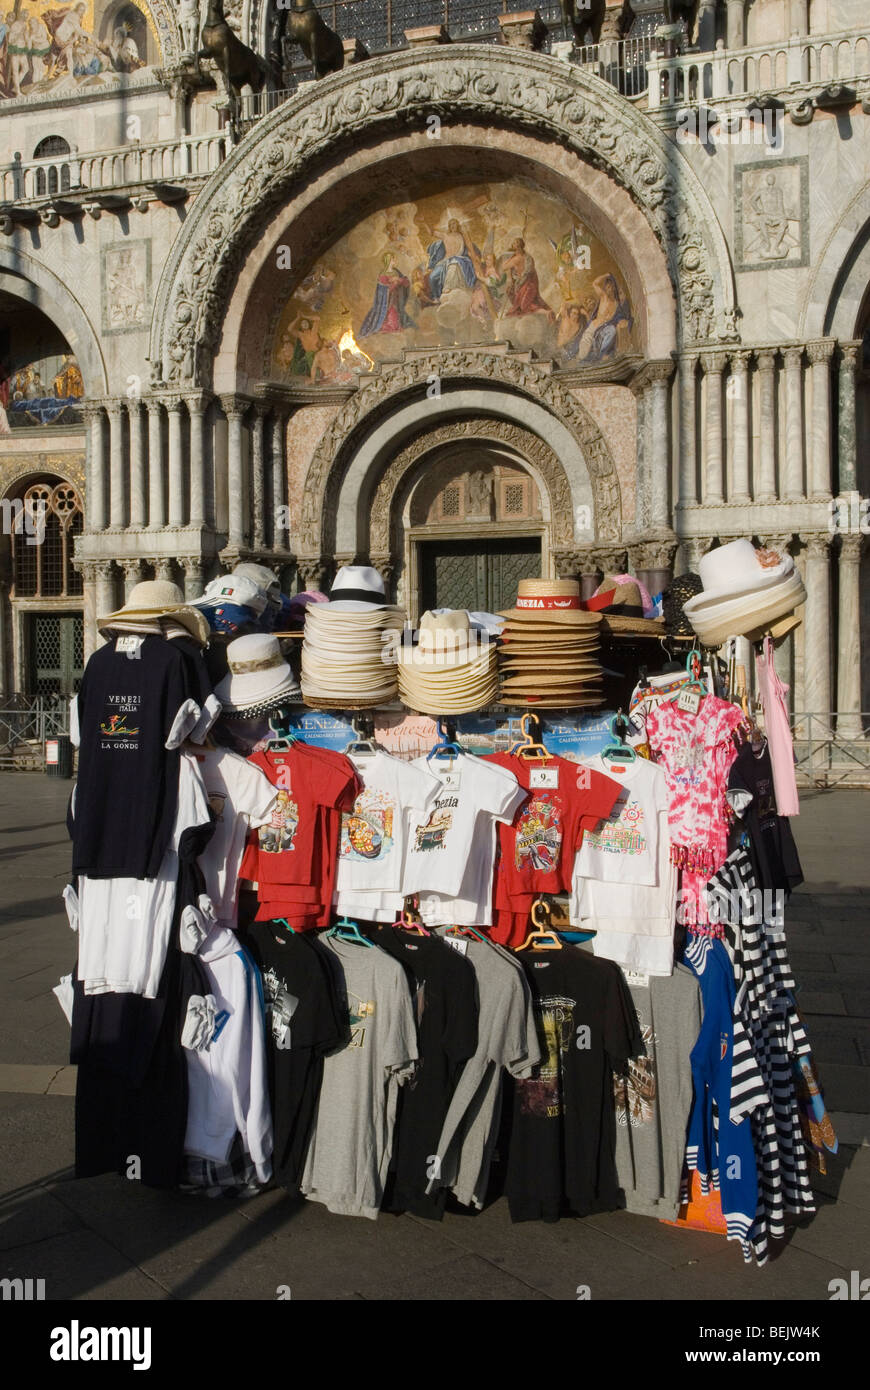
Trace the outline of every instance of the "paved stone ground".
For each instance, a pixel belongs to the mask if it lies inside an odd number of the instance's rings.
[[[795,1230],[766,1270],[745,1266],[736,1247],[713,1235],[681,1231],[621,1212],[551,1226],[511,1223],[503,1199],[476,1216],[449,1213],[440,1225],[407,1217],[381,1217],[377,1223],[333,1216],[315,1204],[295,1204],[276,1192],[242,1203],[158,1193],[114,1176],[78,1182],[72,1178],[74,1073],[66,1065],[69,1029],[50,989],[74,962],[74,944],[59,901],[70,857],[63,818],[70,785],[38,774],[3,774],[0,785],[0,1277],[45,1278],[48,1299],[275,1299],[278,1285],[289,1285],[294,1300],[574,1300],[578,1284],[588,1284],[593,1299],[828,1300],[828,1281],[866,1268],[870,1218],[870,1150],[866,1143],[870,1113],[870,948],[866,903],[870,882],[865,820],[870,801],[862,791],[805,792],[795,830],[808,883],[794,896],[787,918],[792,958],[827,1097],[843,1142],[826,1178],[817,1178],[819,1212]]]

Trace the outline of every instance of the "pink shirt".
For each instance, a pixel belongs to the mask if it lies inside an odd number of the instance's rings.
[[[728,821],[725,795],[730,767],[737,753],[731,734],[741,722],[743,716],[737,706],[711,695],[702,698],[697,714],[680,710],[674,702],[664,702],[649,713],[646,723],[647,734],[653,759],[663,767],[666,776],[669,801],[669,821],[673,861],[686,870],[709,877],[721,867],[727,856]]]

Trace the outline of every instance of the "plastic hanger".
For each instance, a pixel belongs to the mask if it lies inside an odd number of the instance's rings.
[[[289,725],[288,721],[290,716],[288,711],[282,708],[276,711],[269,719],[269,726],[271,733],[266,745],[266,751],[274,751],[289,750],[293,743],[298,741],[296,733]]]
[[[628,722],[621,710],[610,721],[611,742],[602,750],[601,756],[604,760],[633,762],[637,759],[634,749],[626,742],[621,730],[628,731]]]
[[[358,922],[342,917],[334,923],[327,933],[327,936],[350,943],[373,947],[374,943],[367,939],[360,931]]]
[[[393,928],[428,937],[432,934],[424,927],[415,906],[408,908],[407,898],[400,913],[392,924]]]
[[[549,761],[553,756],[542,742],[533,738],[528,724],[534,717],[538,722],[538,731],[540,731],[540,722],[537,715],[528,712],[522,716],[521,727],[524,738],[512,745],[509,750],[509,754],[525,760],[536,760]]]
[[[465,937],[487,944],[488,938],[473,927],[454,925],[450,927],[445,935],[455,937]]]
[[[282,926],[291,934],[295,935],[296,933],[295,928],[292,927],[286,919],[277,918],[273,919],[273,923]]]
[[[521,951],[530,947],[544,950],[563,949],[563,944],[553,929],[539,920],[539,914],[543,913],[547,920],[550,916],[550,908],[544,899],[539,898],[533,903],[530,914],[532,922],[535,928],[527,937],[525,941],[516,950]]]
[[[369,716],[360,720],[352,719],[352,726],[357,737],[348,744],[344,750],[345,755],[350,757],[371,756],[384,751],[374,740],[373,723],[373,718]]]
[[[427,762],[434,758],[448,756],[452,759],[456,755],[462,755],[464,751],[460,745],[455,741],[455,727],[439,719],[437,724],[439,736],[438,740],[426,756]]]

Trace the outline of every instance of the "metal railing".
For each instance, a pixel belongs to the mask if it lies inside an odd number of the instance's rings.
[[[850,786],[855,787],[870,787],[870,713],[848,714],[796,712],[789,717],[795,750],[797,780],[799,785],[822,787]]]
[[[42,770],[45,765],[45,739],[69,734],[69,708],[68,701],[17,696],[8,697],[0,711],[0,770]]]

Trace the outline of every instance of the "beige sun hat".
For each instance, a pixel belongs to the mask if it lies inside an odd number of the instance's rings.
[[[169,617],[186,628],[197,642],[204,645],[212,633],[203,613],[187,604],[180,588],[169,580],[148,580],[135,584],[122,608],[97,619],[97,628],[101,633],[111,628],[114,623],[131,619],[149,619]]]

